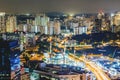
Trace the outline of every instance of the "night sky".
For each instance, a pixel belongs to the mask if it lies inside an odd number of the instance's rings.
[[[62,12],[75,14],[76,13],[94,13],[100,11],[98,10],[103,10],[105,12],[111,12],[120,11],[120,0],[0,0],[0,12],[3,12],[4,11],[8,13],[32,13],[47,12]]]

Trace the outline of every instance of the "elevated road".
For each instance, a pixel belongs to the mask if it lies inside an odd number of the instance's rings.
[[[109,75],[105,74],[103,70],[93,62],[88,60],[84,57],[82,57],[78,58],[78,57],[72,54],[70,54],[69,57],[77,61],[79,61],[77,60],[81,61],[85,63],[87,68],[92,72],[94,72],[92,73],[96,76],[97,80],[112,80],[107,76]]]

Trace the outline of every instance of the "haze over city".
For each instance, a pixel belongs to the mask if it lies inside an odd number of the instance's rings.
[[[120,8],[120,1],[118,0],[48,0],[50,1],[46,0],[0,0],[0,11],[11,13],[32,13],[47,12],[58,12],[73,13],[73,14],[80,13],[97,13],[100,9],[101,11],[101,9],[107,13],[108,12],[112,13],[113,12],[118,11],[120,10],[119,6]]]

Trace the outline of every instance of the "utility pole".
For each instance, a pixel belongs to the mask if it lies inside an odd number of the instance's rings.
[[[75,48],[76,44],[76,40],[74,40],[74,46],[73,44],[74,48],[74,55],[77,55],[75,54],[76,52]]]
[[[50,55],[52,52],[52,42],[50,42]]]
[[[117,50],[117,48],[116,48],[113,53],[112,59],[113,57],[114,59],[115,54]]]
[[[52,41],[50,41],[50,62],[51,64],[51,60],[52,52]]]
[[[51,36],[48,40],[50,43],[50,52],[49,50],[50,54],[49,54],[50,56],[49,59],[50,57],[49,61],[50,62],[51,62],[51,58],[52,50],[52,38]]]
[[[63,55],[63,63],[66,64],[65,53],[66,55],[66,41],[63,43],[65,43]]]

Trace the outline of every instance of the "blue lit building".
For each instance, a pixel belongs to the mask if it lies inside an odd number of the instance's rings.
[[[20,60],[18,56],[19,56],[20,52],[18,41],[18,40],[7,41],[5,40],[0,40],[0,80],[11,80],[9,79],[17,80],[21,80],[19,79],[20,77]]]

